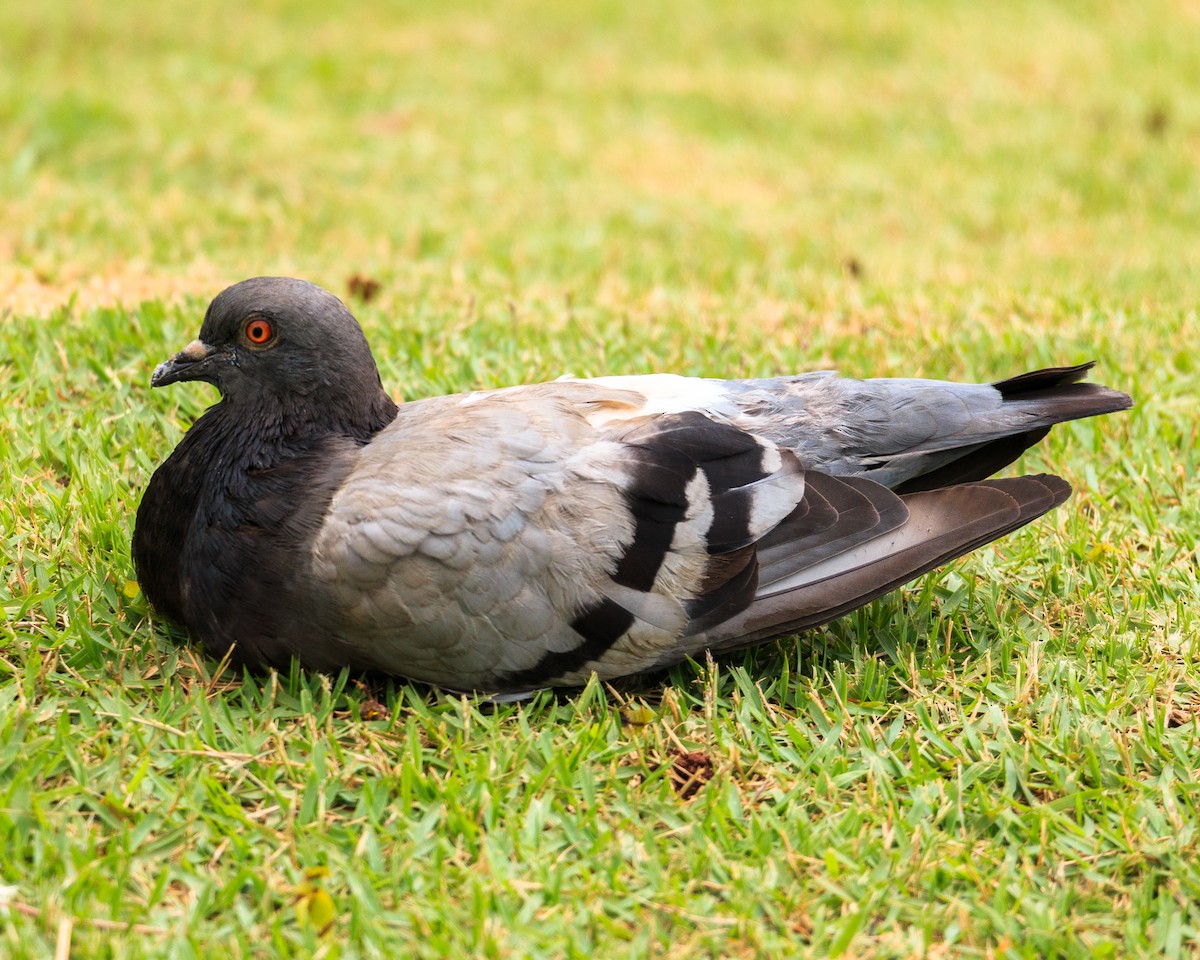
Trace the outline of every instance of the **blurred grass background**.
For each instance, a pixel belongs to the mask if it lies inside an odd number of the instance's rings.
[[[0,9],[0,357],[4,623],[0,656],[0,951],[11,957],[308,956],[1190,956],[1197,949],[1200,843],[1197,832],[1197,320],[1200,202],[1200,5],[1194,2],[635,3],[259,3],[182,6],[49,0]],[[195,335],[205,302],[227,283],[263,272],[303,275],[351,300],[399,397],[606,371],[746,375],[838,365],[847,375],[1005,376],[1035,365],[1099,359],[1099,379],[1136,394],[1132,415],[1062,428],[1024,462],[1067,475],[1078,495],[1045,522],[828,628],[715,666],[679,667],[667,679],[489,711],[405,684],[368,694],[322,677],[225,677],[154,621],[128,578],[131,516],[148,475],[213,395],[203,388],[145,389],[151,367]],[[380,285],[366,303],[352,277]]]
[[[407,288],[419,275],[442,281],[454,268],[499,286],[567,285],[582,296],[613,286],[636,295],[664,286],[820,296],[857,263],[871,286],[907,294],[935,284],[989,289],[1038,286],[1061,293],[1101,291],[1138,301],[1163,283],[1194,290],[1198,112],[1200,12],[1190,4],[1010,3],[985,11],[977,4],[617,3],[394,4],[214,3],[189,13],[134,2],[100,6],[50,0],[6,10],[3,114],[6,284],[32,279],[65,289],[91,275],[200,271],[205,280],[287,269],[339,287],[349,267]]]

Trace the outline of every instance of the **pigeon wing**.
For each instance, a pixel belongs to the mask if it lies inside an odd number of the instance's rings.
[[[594,670],[609,676],[645,669],[668,655],[680,636],[700,622],[719,622],[752,603],[757,587],[756,542],[794,512],[804,493],[804,473],[793,455],[764,440],[695,412],[638,415],[646,400],[636,393],[585,384],[551,384],[412,404],[362,451],[358,463],[335,495],[312,548],[314,581],[322,595],[331,641],[359,664],[455,687],[507,691],[583,681]]]

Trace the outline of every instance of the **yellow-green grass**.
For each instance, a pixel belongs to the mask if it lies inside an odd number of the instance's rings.
[[[1194,3],[514,3],[98,5],[50,0],[0,10],[0,514],[5,622],[0,638],[0,956],[17,957],[366,956],[1188,956],[1200,938],[1198,504],[1200,224],[1200,8]],[[845,374],[996,378],[1041,364],[1099,360],[1098,378],[1135,394],[1133,413],[1060,428],[1022,463],[1066,475],[1077,495],[1036,525],[821,631],[655,678],[492,709],[403,683],[367,692],[339,677],[231,675],[154,617],[129,579],[132,513],[149,474],[214,394],[203,385],[148,391],[151,367],[195,335],[205,301],[225,284],[258,273],[302,274],[343,294],[355,274],[380,282],[379,296],[355,305],[397,398],[573,374],[658,371],[741,376],[837,365]]]

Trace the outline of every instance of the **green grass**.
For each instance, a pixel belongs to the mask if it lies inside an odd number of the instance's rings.
[[[1200,949],[1200,600],[1197,313],[1200,284],[1200,15],[1194,3],[570,3],[256,4],[156,5],[45,0],[0,11],[0,455],[0,598],[0,956],[91,957],[1190,956]],[[205,301],[228,282],[270,272],[301,274],[343,293],[355,273],[378,279],[381,295],[356,307],[398,397],[576,374],[671,371],[744,375],[836,365],[847,374],[912,374],[979,379],[1096,357],[1100,379],[1136,394],[1135,412],[1059,429],[1023,462],[1070,478],[1077,495],[1045,520],[821,631],[662,677],[491,709],[403,683],[367,692],[340,678],[230,675],[153,617],[133,584],[128,545],[133,513],[149,474],[214,395],[202,385],[149,392],[149,370],[196,334]]]

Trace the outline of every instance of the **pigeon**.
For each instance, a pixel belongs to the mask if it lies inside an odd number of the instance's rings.
[[[384,674],[485,696],[508,697],[645,673],[709,652],[721,654],[824,624],[948,561],[1021,527],[1068,499],[1070,484],[1052,474],[991,478],[1060,422],[1128,409],[1129,395],[1082,380],[1092,363],[1043,369],[984,385],[920,379],[849,379],[827,372],[728,381],[659,374],[573,379],[395,403],[384,389],[372,352],[356,319],[336,296],[301,279],[261,277],[234,284],[211,301],[198,338],[153,371],[151,387],[198,380],[217,386],[222,398],[198,418],[150,480],[137,512],[131,551],[143,593],[156,610],[203,642],[210,654],[250,666]]]

